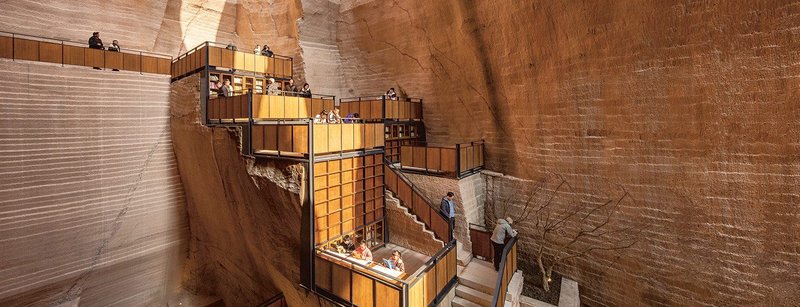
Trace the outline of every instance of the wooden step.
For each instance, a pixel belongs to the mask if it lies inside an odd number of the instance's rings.
[[[475,289],[469,287],[462,284],[459,284],[456,288],[456,297],[459,297],[476,304],[480,306],[490,306],[491,304],[492,296]]]
[[[452,306],[459,307],[481,307],[481,305],[472,302],[467,300],[460,297],[455,297],[452,301]]]

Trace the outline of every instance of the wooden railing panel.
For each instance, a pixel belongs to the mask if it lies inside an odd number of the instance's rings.
[[[339,151],[343,150],[341,142],[342,134],[342,130],[341,125],[337,124],[333,124],[331,125],[327,125],[326,127],[328,131],[328,141],[327,148],[329,152]]]
[[[355,274],[347,268],[334,264],[332,267],[332,292],[333,294],[346,300],[347,301],[351,301],[351,274]]]
[[[84,65],[91,67],[104,67],[104,50],[87,48],[84,51]]]
[[[254,151],[258,149],[262,149],[265,148],[265,130],[263,126],[253,126],[253,128],[251,131],[251,137],[252,141],[251,146],[252,147]]]
[[[158,62],[156,58],[143,56],[142,59],[142,72],[147,73],[158,73],[159,69],[159,67]],[[87,64],[87,66],[91,66],[88,63]]]
[[[326,125],[314,125],[314,153],[323,153],[328,152],[327,142],[328,138],[328,130]]]
[[[400,307],[400,299],[401,295],[399,290],[378,282],[376,282],[375,296],[376,298],[376,306],[390,306],[388,307],[395,306]]]
[[[39,47],[39,60],[43,62],[56,63],[61,64],[63,58],[62,49],[62,45],[53,43],[44,42],[40,42]]]
[[[141,71],[141,59],[140,55],[123,53],[123,69],[127,71]]]
[[[63,49],[64,56],[63,57],[64,64],[69,65],[85,66],[85,51],[87,48],[78,47],[65,45]]]
[[[39,42],[32,40],[18,38],[14,38],[14,55],[15,59],[24,60],[35,61],[39,61]]]
[[[361,274],[353,273],[353,298],[352,303],[358,306],[373,306],[374,290],[374,280],[368,277]]]
[[[449,173],[454,173],[456,170],[456,150],[449,148],[442,148],[441,151],[441,165],[440,169],[444,172]]]
[[[489,262],[493,262],[493,254],[492,245],[490,244],[491,232],[478,229],[470,228],[470,236],[473,246],[472,250],[474,255],[482,257]]]
[[[116,69],[120,70],[124,69],[123,60],[123,54],[119,52],[106,51],[105,53],[104,51],[105,59],[105,68],[110,69]]]
[[[228,49],[220,48],[219,47],[221,56],[220,64],[219,66],[226,68],[233,68],[234,66],[234,51]]]
[[[413,155],[412,162],[411,166],[421,168],[425,168],[426,158],[426,148],[424,147],[412,147],[413,149]]]
[[[316,286],[325,290],[331,291],[332,287],[331,282],[331,268],[334,264],[318,257],[315,257],[315,282]]]
[[[426,149],[427,164],[424,167],[428,169],[432,169],[436,170],[440,169],[441,163],[441,148],[429,147],[428,148],[422,147]]]
[[[11,37],[7,37],[3,36],[1,37],[0,38],[0,58],[13,58],[14,51],[13,48],[13,38]]]

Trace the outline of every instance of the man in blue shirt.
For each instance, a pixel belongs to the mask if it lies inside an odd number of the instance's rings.
[[[440,209],[443,215],[449,219],[450,228],[452,234],[452,228],[454,227],[455,209],[455,204],[453,200],[454,196],[454,192],[448,192],[446,196],[442,198]]]

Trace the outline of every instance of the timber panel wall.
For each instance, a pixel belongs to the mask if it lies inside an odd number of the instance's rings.
[[[315,244],[321,244],[347,234],[351,234],[367,225],[382,221],[384,216],[383,200],[384,194],[383,188],[384,176],[383,171],[382,154],[369,155],[314,163],[314,196],[316,237]],[[382,231],[383,223],[376,225],[381,231],[366,232],[363,236],[370,237],[379,244],[383,243]]]
[[[381,307],[402,306],[402,283],[395,281],[391,281],[371,274],[362,269],[354,269],[351,264],[334,259],[324,258],[317,256],[315,259],[315,283],[317,287],[339,297],[348,302],[360,307],[364,306]]]
[[[173,78],[179,77],[206,67],[206,60],[209,66],[219,69],[230,69],[238,71],[247,71],[274,77],[287,79],[293,76],[292,60],[288,58],[268,57],[255,54],[251,52],[235,51],[219,47],[208,46],[204,46],[187,53],[177,59],[172,63],[171,68]]]
[[[383,139],[383,124],[369,124],[313,124],[314,134],[314,154],[323,154],[371,149],[384,146]],[[303,124],[297,125],[254,124],[252,132],[252,148],[256,154],[275,154],[279,151],[288,154],[308,154],[308,126]]]

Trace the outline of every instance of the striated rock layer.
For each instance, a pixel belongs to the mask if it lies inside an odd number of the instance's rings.
[[[800,21],[800,1],[429,1],[364,1],[342,1],[336,31],[346,85],[360,93],[380,93],[392,86],[410,95],[423,97],[428,141],[444,144],[486,138],[488,169],[535,181],[559,173],[574,187],[574,197],[558,198],[591,201],[619,197],[624,187],[652,225],[645,239],[619,257],[600,253],[567,272],[581,282],[584,302],[594,305],[793,305],[800,294],[800,110],[797,103],[799,74],[797,27]]]
[[[187,249],[188,228],[183,187],[177,169],[169,126],[169,77],[119,72],[100,72],[87,68],[65,67],[36,63],[22,63],[0,60],[0,71],[10,86],[0,88],[0,195],[0,290],[0,306],[53,305],[73,302],[88,306],[133,305],[160,305],[180,288],[180,273]]]

